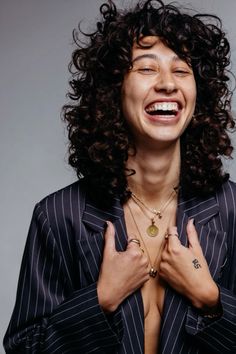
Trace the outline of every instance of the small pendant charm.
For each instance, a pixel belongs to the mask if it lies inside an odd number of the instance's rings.
[[[155,278],[157,274],[157,270],[154,270],[154,268],[151,268],[149,272],[150,277],[151,277]]]
[[[155,224],[154,220],[152,218],[152,224],[149,226],[148,227],[146,231],[148,235],[148,236],[153,237],[157,236],[159,231],[158,227]]]

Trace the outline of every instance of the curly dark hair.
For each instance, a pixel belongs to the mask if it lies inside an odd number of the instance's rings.
[[[233,149],[227,132],[235,126],[231,111],[231,100],[232,92],[229,87],[230,72],[228,68],[230,63],[230,48],[218,16],[203,14],[189,14],[189,11],[182,11],[172,4],[165,5],[161,0],[148,0],[139,3],[131,10],[118,10],[113,2],[109,0],[100,7],[101,19],[97,24],[94,33],[85,34],[80,30],[74,30],[73,37],[77,47],[73,53],[69,68],[72,75],[70,85],[72,90],[68,95],[71,100],[70,104],[64,106],[64,118],[67,123],[70,143],[69,150],[69,163],[77,172],[78,177],[85,176],[91,194],[96,196],[97,202],[110,203],[116,195],[123,203],[129,196],[127,185],[127,176],[136,172],[127,170],[126,165],[129,148],[134,147],[132,136],[121,109],[121,89],[124,77],[132,65],[132,49],[135,41],[139,42],[141,36],[156,35],[181,58],[192,65],[197,86],[197,99],[194,117],[181,139],[181,181],[184,191],[205,194],[216,190],[229,176],[223,170],[221,156],[230,157]],[[82,32],[85,42],[78,39]]]

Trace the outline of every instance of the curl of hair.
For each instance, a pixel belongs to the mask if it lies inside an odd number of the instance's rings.
[[[230,72],[228,68],[230,63],[230,48],[218,17],[205,14],[188,14],[171,4],[165,6],[161,0],[147,0],[143,3],[139,2],[133,10],[118,11],[112,0],[100,6],[101,20],[97,23],[95,32],[87,34],[83,33],[87,43],[82,43],[78,38],[78,31],[74,31],[74,40],[77,46],[72,55],[70,70],[72,77],[70,82],[71,90],[68,95],[72,102],[64,106],[64,118],[67,124],[70,143],[69,150],[69,163],[76,170],[78,177],[85,176],[91,193],[99,204],[109,204],[116,196],[123,202],[130,196],[127,187],[127,176],[136,172],[127,170],[126,165],[129,149],[135,148],[130,130],[122,113],[121,104],[121,89],[124,76],[132,65],[132,50],[134,42],[139,40],[144,35],[156,35],[179,56],[192,66],[197,86],[197,99],[194,117],[181,139],[181,183],[185,192],[206,194],[218,188],[229,176],[223,172],[221,156],[231,157],[232,149],[228,131],[234,127],[234,121],[231,114],[231,99],[232,93],[229,88]]]

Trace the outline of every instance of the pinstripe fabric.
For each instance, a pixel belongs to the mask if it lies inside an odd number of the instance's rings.
[[[45,198],[35,207],[23,257],[15,306],[10,324],[4,339],[4,344],[7,353],[72,353],[89,353],[142,354],[144,349],[143,306],[140,290],[127,298],[113,315],[105,316],[98,303],[96,288],[104,245],[103,237],[105,221],[112,220],[116,230],[116,247],[118,251],[126,250],[127,240],[123,211],[118,199],[110,210],[100,210],[85,194],[84,180],[71,185]],[[187,245],[187,239],[185,231],[187,221],[190,217],[194,217],[202,248],[212,275],[219,285],[224,313],[220,319],[212,320],[202,318],[189,304],[186,300],[170,288],[166,289],[159,354],[189,354],[236,353],[236,244],[235,240],[236,214],[236,185],[228,181],[219,192],[207,199],[193,198],[189,200],[179,199],[177,221],[182,244]]]

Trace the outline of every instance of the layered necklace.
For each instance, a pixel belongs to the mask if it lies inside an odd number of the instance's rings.
[[[150,221],[151,222],[149,226],[147,227],[146,231],[147,235],[151,237],[155,237],[157,236],[159,232],[159,228],[156,224],[156,218],[161,219],[163,215],[164,212],[168,206],[176,196],[178,193],[178,187],[174,187],[171,191],[171,192],[168,198],[160,208],[153,208],[146,205],[144,201],[131,191],[131,197],[135,203],[139,206],[140,209],[143,213]],[[147,213],[147,211],[152,213],[153,215],[151,218]]]
[[[130,206],[129,203],[127,205],[131,216],[136,228],[138,232],[139,237],[139,241],[142,241],[142,245],[148,258],[150,266],[149,275],[150,277],[155,278],[158,272],[157,266],[159,262],[159,256],[163,248],[164,242],[164,237],[155,259],[153,263],[150,256],[143,238],[136,221]]]
[[[150,208],[138,197],[131,191],[131,196],[133,200],[140,208],[144,214],[150,219],[143,208],[152,212],[155,216],[151,218],[151,223],[146,230],[147,235],[151,237],[157,236],[159,232],[159,228],[155,225],[155,217],[162,218],[163,213],[174,198],[178,193],[178,187],[173,188],[169,197],[162,207],[159,209],[154,208]],[[150,277],[155,278],[158,272],[158,267],[159,259],[162,249],[163,251],[165,236],[163,239],[156,256],[153,263],[152,261],[145,242],[137,223],[131,208],[129,202],[127,204],[131,217],[136,228],[139,236],[139,241],[141,241],[143,247],[148,258],[150,266],[149,275]]]

